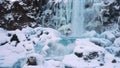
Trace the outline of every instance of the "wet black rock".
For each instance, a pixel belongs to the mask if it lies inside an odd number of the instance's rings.
[[[75,52],[74,54],[78,57],[80,58],[83,57],[83,53],[79,53]]]

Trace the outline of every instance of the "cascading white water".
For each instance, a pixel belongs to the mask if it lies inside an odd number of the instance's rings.
[[[73,2],[73,6],[72,19],[72,35],[70,36],[75,37],[80,37],[80,35],[84,33],[84,6],[85,2],[84,4],[85,0],[74,0]]]

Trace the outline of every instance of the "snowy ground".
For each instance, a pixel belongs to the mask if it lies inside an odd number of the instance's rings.
[[[74,39],[61,37],[61,34],[57,31],[53,29],[49,28],[45,28],[39,27],[33,29],[33,28],[28,27],[21,30],[9,31],[3,30],[1,27],[0,32],[0,37],[1,35],[0,44],[0,68],[6,68],[4,67],[13,68],[119,68],[120,66],[120,58],[119,60],[120,54],[120,47],[119,49],[120,44],[119,42],[120,38],[118,36],[116,37],[114,33],[109,31],[101,33],[101,34],[96,33],[95,31],[87,32],[83,35],[81,36],[85,38],[78,39]]]

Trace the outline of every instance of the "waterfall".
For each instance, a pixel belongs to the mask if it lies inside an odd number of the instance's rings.
[[[86,28],[85,24],[86,26],[90,21],[94,19],[95,16],[93,15],[95,15],[94,10],[96,9],[92,8],[94,3],[98,3],[102,1],[103,0],[49,0],[51,1],[47,4],[47,8],[45,8],[46,10],[44,11],[51,10],[51,13],[49,14],[45,12],[45,14],[43,13],[44,15],[42,17],[42,24],[44,25],[48,25],[49,27],[48,23],[49,24],[51,25],[49,26],[55,29],[59,29],[64,26],[65,27],[61,29],[61,32],[65,35],[71,37],[80,37],[85,31],[85,26]],[[71,25],[70,23],[72,23],[72,26],[70,27],[65,26],[69,24]],[[84,20],[85,19],[87,20]]]
[[[73,2],[73,6],[72,19],[72,35],[70,36],[75,37],[80,37],[80,35],[84,33],[84,1],[86,0],[74,0]]]

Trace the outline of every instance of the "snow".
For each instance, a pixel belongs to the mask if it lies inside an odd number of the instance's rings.
[[[14,20],[12,13],[8,13],[10,14],[6,14],[5,17],[6,20]]]
[[[104,7],[114,2],[116,1],[114,0],[76,0],[73,2],[73,0],[50,0],[48,1],[53,3],[51,3],[39,8],[42,8],[43,13],[40,13],[40,15],[43,14],[43,17],[40,17],[44,19],[41,23],[44,23],[45,26],[50,24],[51,26],[51,23],[45,23],[46,19],[46,18],[52,17],[52,19],[50,18],[50,19],[53,24],[53,26],[55,21],[55,26],[52,27],[58,29],[59,30],[56,30],[51,28],[39,27],[32,28],[28,26],[23,28],[22,30],[17,29],[12,31],[5,30],[1,28],[0,29],[0,38],[1,36],[0,43],[0,68],[120,68],[120,34],[119,25],[117,24],[112,25],[114,24],[109,25],[112,27],[107,27],[105,26],[102,30],[103,24],[100,20],[96,20],[96,16],[100,17],[104,22],[108,22],[107,18],[102,18],[102,12],[105,10],[109,11]],[[21,7],[24,5],[26,6],[22,7],[28,9],[30,8],[26,8],[27,4],[23,3],[22,0],[8,0],[11,2],[9,3],[4,3],[8,5],[4,7],[8,10],[11,9],[15,1],[19,1],[19,5],[17,8]],[[14,19],[13,16],[14,13],[10,13],[6,14],[3,14],[6,20],[9,20],[9,22]],[[36,58],[36,60],[32,60],[37,62],[37,65],[29,65],[30,61],[27,60],[31,58]],[[15,34],[18,38],[19,42],[16,40],[11,41],[11,39]],[[30,14],[32,13],[27,13],[28,17],[36,19]],[[114,6],[113,9],[114,7],[117,11],[120,7],[120,6]],[[0,0],[0,4],[1,4],[5,1],[4,0]],[[35,26],[36,24],[35,25],[36,21],[30,26]],[[118,21],[119,22],[120,21],[120,17],[119,16]],[[35,0],[34,2],[38,1],[41,2],[39,0]],[[90,8],[84,8],[84,6],[88,7]],[[85,25],[83,22],[85,18]],[[84,30],[84,25],[86,28],[86,30]],[[81,1],[81,4],[77,3]],[[83,6],[80,9],[79,6]],[[21,14],[18,18],[18,20],[21,16]],[[74,26],[74,30],[73,28],[70,27]],[[103,3],[108,3],[107,5]],[[87,31],[87,27],[88,29],[90,31]],[[72,32],[74,36],[71,35]],[[64,36],[64,38],[62,34],[66,35]],[[75,1],[76,4],[74,4]],[[73,21],[70,20],[73,19]],[[23,61],[20,60],[23,59]],[[91,4],[86,4],[89,3]],[[34,5],[37,6],[39,5]],[[76,20],[78,19],[79,21]]]
[[[118,63],[119,59],[115,59],[115,57],[109,53],[103,48],[96,45],[86,40],[82,40],[82,44],[80,46],[80,44],[75,47],[73,54],[67,55],[64,57],[63,62],[65,65],[65,66],[69,67],[78,68],[95,68],[93,67],[98,68],[109,68],[107,67],[113,68],[117,68],[118,67],[120,63],[115,64],[113,63],[112,62],[114,58]],[[100,55],[98,57],[97,54],[95,58],[94,56],[94,58],[85,60],[84,58],[88,58],[85,56],[89,56],[91,52],[96,52]],[[74,54],[76,53],[82,53],[84,54],[80,57],[78,57]],[[103,64],[103,66],[100,65]],[[80,38],[79,41],[80,43]],[[92,55],[91,57],[93,57]],[[78,43],[78,40],[77,41]],[[98,60],[100,61],[97,61]]]
[[[46,64],[45,68],[64,68],[64,64],[60,61],[51,60],[47,61],[46,60],[45,66]]]
[[[0,49],[1,53],[0,54],[0,67],[11,67],[20,59],[26,56],[25,55],[24,53],[19,53],[15,52],[19,50],[15,49],[13,48],[15,47],[10,47],[10,45],[3,45],[5,46],[1,46]],[[20,50],[19,47],[18,49]]]
[[[26,50],[26,54],[28,55],[32,53],[35,53],[35,51],[33,43],[31,41],[27,41],[23,43],[23,45]]]
[[[9,0],[12,2],[18,1],[20,0]]]
[[[61,34],[56,30],[49,28],[37,27],[39,28],[32,28],[28,27],[21,30],[10,31],[6,31],[2,29],[0,29],[0,35],[5,39],[1,39],[0,42],[2,43],[6,41],[9,41],[0,47],[0,52],[1,50],[0,57],[0,67],[12,67],[17,65],[21,67],[22,68],[64,68],[68,67],[79,68],[109,68],[107,67],[114,68],[119,68],[120,60],[119,58],[115,57],[116,56],[119,54],[119,42],[120,38],[119,37],[117,38],[112,34],[113,33],[108,31],[100,34],[94,31],[89,31],[84,34],[84,38],[81,38],[77,39],[73,42],[68,44],[64,44],[59,41],[65,37],[61,37]],[[36,57],[38,65],[35,66],[31,65],[27,65],[26,60],[32,56]],[[21,41],[17,44],[16,48],[14,45],[16,44],[16,41],[10,41],[11,36],[9,37],[8,38],[8,33],[12,34],[10,35],[16,34],[18,38]],[[26,59],[20,62],[20,58],[21,60],[22,58]],[[37,49],[40,52],[36,52],[36,47]],[[31,40],[29,40],[25,37],[27,37]],[[115,63],[111,62],[114,60]],[[21,65],[18,64],[21,63]],[[66,42],[65,40],[64,42]],[[113,42],[114,40],[114,44]]]
[[[69,42],[69,44],[66,44],[60,43],[60,40],[62,40],[61,34],[56,30],[49,28],[37,27],[39,28],[32,28],[28,27],[21,30],[10,31],[6,31],[2,29],[0,29],[0,36],[4,38],[0,40],[1,43],[8,41],[8,42],[1,46],[0,47],[0,52],[1,50],[0,57],[0,67],[12,67],[18,64],[17,62],[21,60],[20,59],[24,58],[27,59],[32,56],[36,57],[38,65],[35,66],[31,65],[27,65],[26,60],[24,60],[20,66],[22,67],[20,68],[64,68],[68,67],[79,68],[87,68],[85,67],[91,68],[95,68],[93,67],[100,68],[104,68],[108,67],[113,68],[119,68],[119,58],[114,57],[117,56],[119,53],[119,43],[120,37],[116,38],[112,32],[108,31],[99,34],[93,30],[94,31],[89,31],[84,34],[83,33],[83,38],[77,39],[76,38],[75,42]],[[8,33],[12,34],[10,35],[16,34],[18,38],[21,41],[17,44],[16,48],[14,45],[16,44],[16,41],[10,41],[11,35],[9,38]],[[116,63],[112,63],[113,59]],[[39,51],[36,51],[36,47],[37,49]]]
[[[4,33],[0,33],[1,38],[0,41],[0,45],[5,43],[8,42],[8,38]]]
[[[21,42],[26,40],[25,34],[21,31],[18,29],[15,31],[15,33],[17,36],[19,40],[20,42],[21,40]]]

